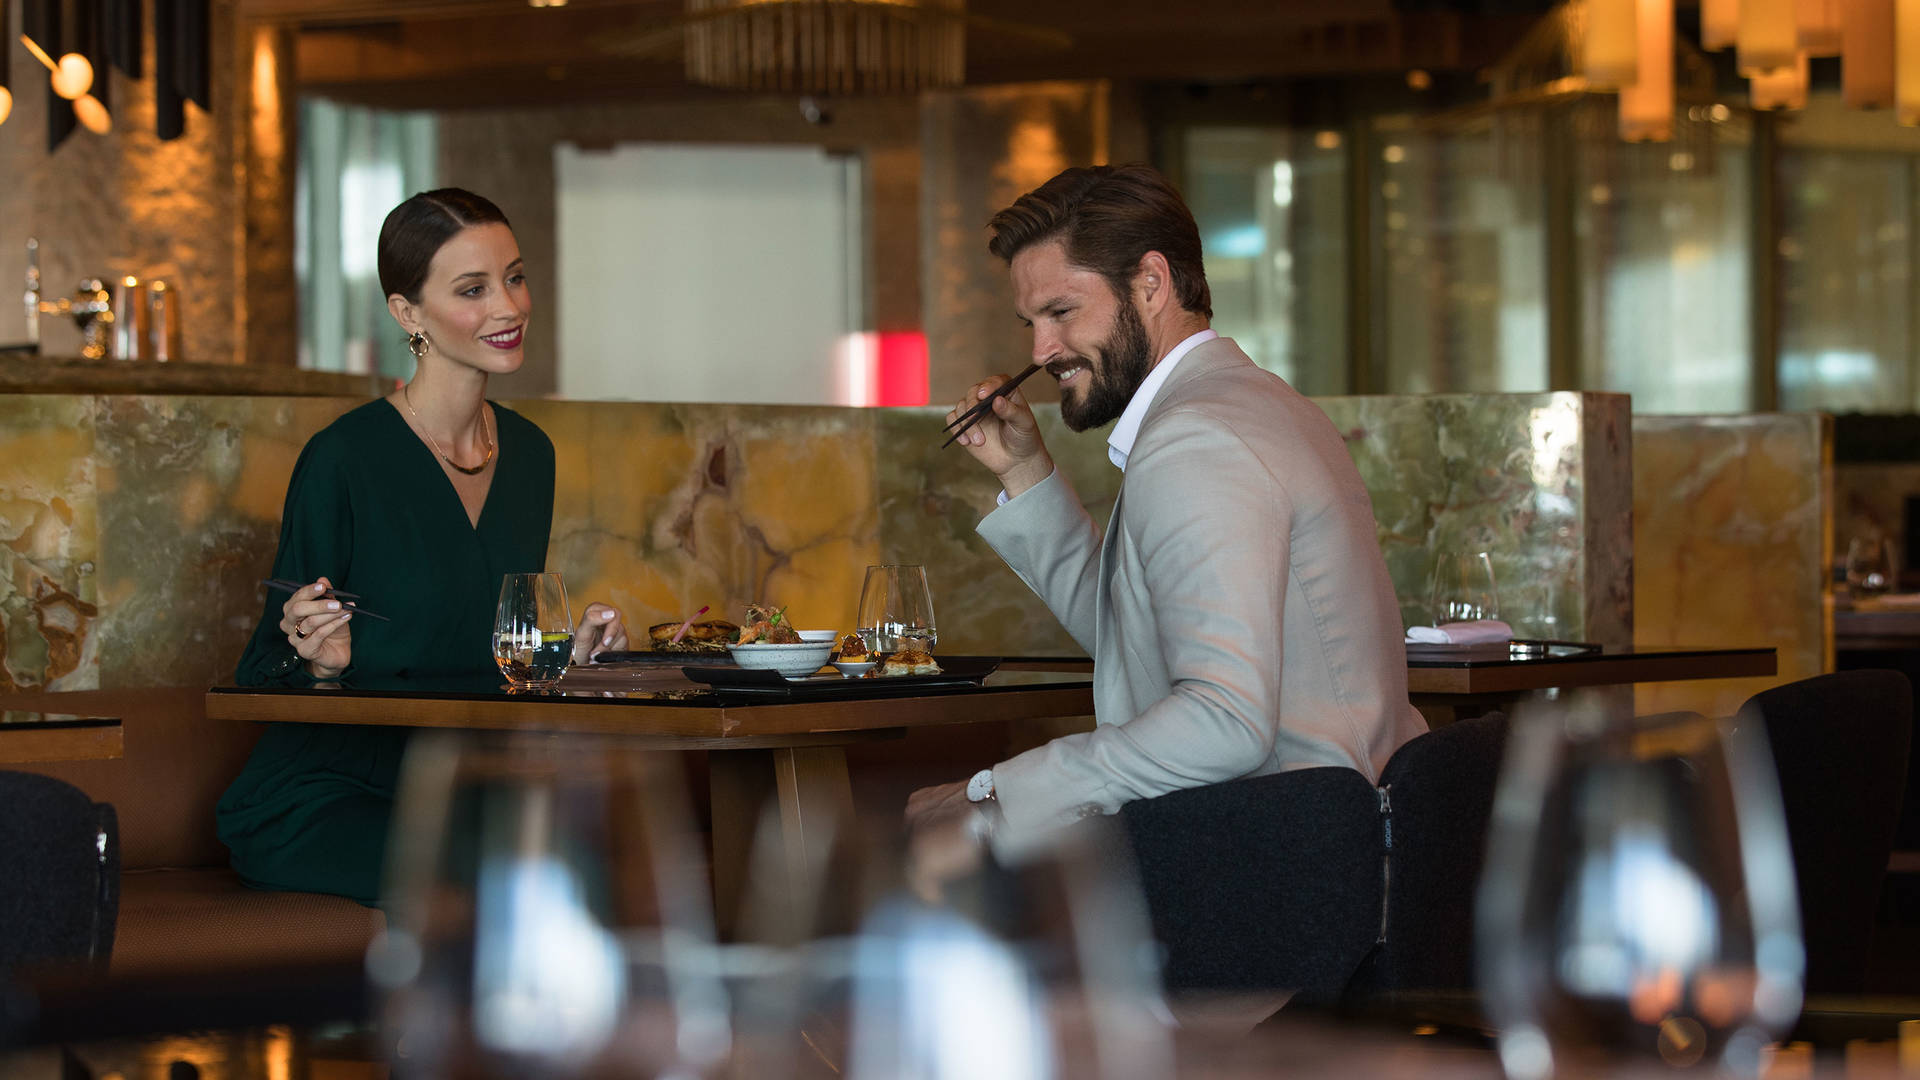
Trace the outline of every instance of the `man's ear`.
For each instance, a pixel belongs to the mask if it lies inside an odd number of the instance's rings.
[[[421,330],[419,313],[413,304],[398,293],[390,295],[387,299],[388,308],[392,316],[405,332],[410,335]]]
[[[1163,254],[1157,251],[1149,251],[1141,257],[1134,278],[1134,299],[1143,315],[1159,314],[1170,306],[1177,305],[1177,295],[1169,265]]]

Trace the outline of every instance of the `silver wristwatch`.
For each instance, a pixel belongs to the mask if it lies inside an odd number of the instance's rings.
[[[966,797],[970,802],[977,803],[996,801],[993,773],[991,768],[981,770],[972,776],[966,785]]]

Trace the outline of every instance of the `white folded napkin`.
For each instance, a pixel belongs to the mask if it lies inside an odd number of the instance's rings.
[[[1513,636],[1510,625],[1498,620],[1476,620],[1472,621],[1447,623],[1440,626],[1418,626],[1406,628],[1405,642],[1411,644],[1478,644],[1510,641]]]

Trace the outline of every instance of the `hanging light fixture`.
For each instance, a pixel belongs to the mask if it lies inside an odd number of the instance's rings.
[[[1883,108],[1891,106],[1894,100],[1894,0],[1843,0],[1841,71],[1843,101],[1846,106],[1857,108]]]
[[[10,26],[11,4],[0,0],[0,124],[4,124],[11,112],[13,103],[10,88],[10,70],[12,31]]]
[[[964,82],[966,19],[963,0],[689,0],[684,56],[689,80],[712,86],[807,93],[888,93],[957,86]]]
[[[1796,39],[1800,49],[1810,57],[1828,57],[1840,55],[1842,44],[1842,0],[1795,0]]]
[[[1633,84],[1621,87],[1619,103],[1620,136],[1625,140],[1665,142],[1671,139],[1674,104],[1673,64],[1673,0],[1637,0],[1637,77]]]
[[[1805,108],[1808,92],[1808,61],[1805,54],[1799,54],[1792,63],[1784,67],[1750,76],[1750,95],[1752,107],[1757,110],[1789,110]]]
[[[1909,126],[1920,125],[1920,0],[1895,0],[1895,59],[1896,117],[1899,123]]]
[[[1638,5],[1637,0],[1588,0],[1582,64],[1582,71],[1590,86],[1597,88],[1618,88],[1633,84],[1637,79],[1638,44],[1636,28]]]
[[[1741,6],[1739,0],[1702,0],[1701,31],[1702,45],[1706,50],[1715,51],[1736,46]]]
[[[1749,76],[1791,66],[1798,51],[1795,0],[1741,0],[1737,41],[1737,67],[1741,75]]]

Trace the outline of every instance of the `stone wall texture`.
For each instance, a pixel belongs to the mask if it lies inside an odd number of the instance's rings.
[[[703,604],[733,615],[757,599],[785,604],[806,625],[851,629],[865,566],[880,562],[919,562],[929,570],[943,651],[1072,656],[1079,651],[1042,605],[978,538],[974,525],[993,506],[997,485],[962,450],[938,450],[941,410],[530,401],[512,404],[551,435],[559,463],[549,568],[563,572],[574,599],[615,602],[635,627],[682,618]],[[0,395],[0,690],[78,690],[207,685],[226,680],[263,603],[258,580],[270,571],[287,480],[303,442],[358,400],[295,398]],[[1408,622],[1424,621],[1433,551],[1489,550],[1499,575],[1502,611],[1522,633],[1622,643],[1631,637],[1633,552],[1622,540],[1628,511],[1604,480],[1628,469],[1625,442],[1588,439],[1625,422],[1622,396],[1558,393],[1471,397],[1323,398],[1373,494],[1381,546]],[[1095,519],[1105,521],[1120,479],[1098,434],[1069,434],[1052,406],[1040,407],[1050,446]]]

